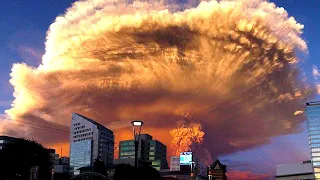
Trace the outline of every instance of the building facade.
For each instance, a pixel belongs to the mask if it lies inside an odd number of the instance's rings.
[[[70,129],[70,172],[72,175],[76,175],[80,173],[79,168],[84,167],[93,166],[93,163],[98,159],[104,162],[107,167],[113,166],[114,148],[114,137],[113,132],[100,124],[89,118],[79,114],[73,112],[72,119]]]
[[[176,171],[180,171],[180,156],[173,156],[171,157],[170,166],[170,171],[174,171],[172,172]]]
[[[141,134],[140,137],[139,141],[138,154],[138,161],[140,165],[143,164],[148,164],[158,170],[168,168],[168,166],[166,158],[166,146],[159,141],[155,140],[153,140],[152,136],[148,134]],[[135,153],[134,140],[128,140],[124,141],[120,141],[119,152],[119,162],[123,163],[127,161],[130,165],[133,161],[134,163]]]
[[[57,166],[56,164],[54,167],[54,173],[57,174],[57,173],[64,174],[69,174],[69,171],[70,167],[69,169],[70,158],[68,157],[64,157],[66,156],[59,158],[59,162]]]
[[[279,180],[310,180],[314,179],[313,171],[313,167],[311,161],[305,161],[305,162],[297,164],[290,164],[278,165],[277,168],[277,174],[276,179]]]
[[[56,165],[60,164],[59,163],[59,154],[56,154],[56,153],[55,149],[49,149],[51,148],[47,149],[50,155],[53,166]]]
[[[208,179],[211,180],[227,180],[226,171],[227,173],[226,169],[226,165],[224,165],[217,159],[213,164],[209,166],[208,171]]]
[[[309,144],[310,149],[311,159],[315,177],[315,179],[320,179],[320,102],[310,102],[306,104],[306,113],[308,121]]]
[[[63,156],[64,157],[60,157],[59,160],[59,164],[62,165],[69,165],[70,161],[70,158],[69,157]]]

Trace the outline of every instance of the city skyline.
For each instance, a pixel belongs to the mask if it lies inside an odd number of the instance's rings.
[[[171,48],[170,41],[161,41],[169,36],[177,48],[164,57],[179,57],[180,64],[170,62],[170,68],[160,69],[167,64],[155,65],[155,61],[148,64],[141,64],[130,61],[133,69],[129,69],[124,59],[121,65],[114,63],[111,59],[120,58],[112,55],[112,48],[108,46],[108,57],[101,56],[102,49],[97,49],[106,42],[93,43],[90,39],[82,48],[75,50],[83,56],[90,57],[91,61],[68,61],[74,54],[70,53],[64,62],[58,63],[59,59],[54,59],[69,47],[68,42],[86,41],[90,34],[81,37],[82,30],[79,25],[62,24],[77,16],[64,17],[66,11],[70,16],[77,10],[68,9],[74,1],[66,0],[60,2],[55,1],[31,3],[14,1],[8,2],[1,9],[5,14],[0,21],[2,23],[0,39],[4,42],[0,51],[1,65],[0,112],[1,132],[5,134],[37,138],[48,147],[56,147],[58,154],[62,145],[64,155],[68,154],[68,131],[71,118],[71,109],[95,120],[115,132],[115,142],[132,138],[130,120],[140,119],[147,123],[143,133],[150,134],[168,146],[169,155],[174,155],[176,149],[185,147],[175,147],[171,140],[175,142],[184,140],[174,134],[180,132],[195,135],[195,142],[201,142],[202,154],[219,158],[222,163],[227,165],[234,174],[255,176],[261,179],[275,175],[276,165],[299,162],[310,159],[307,129],[307,120],[303,113],[306,102],[320,100],[317,90],[320,79],[319,47],[320,35],[316,33],[320,30],[320,17],[316,8],[320,3],[309,0],[301,2],[294,0],[290,2],[279,0],[272,0],[276,7],[284,7],[278,11],[282,14],[288,13],[288,17],[277,16],[283,24],[271,25],[266,22],[266,27],[272,26],[273,31],[265,30],[267,35],[285,35],[285,28],[292,28],[295,33],[278,40],[285,42],[288,37],[295,48],[294,53],[287,56],[296,55],[299,62],[288,67],[286,63],[293,59],[283,59],[284,67],[272,66],[278,68],[280,73],[276,73],[270,66],[271,75],[253,79],[249,83],[257,82],[265,86],[254,86],[254,91],[241,85],[249,82],[240,80],[238,85],[235,77],[249,77],[242,74],[237,74],[228,66],[220,67],[229,69],[232,76],[226,76],[225,70],[215,77],[224,77],[214,83],[222,86],[214,87],[207,85],[203,74],[205,65],[194,64],[193,68],[202,70],[192,72],[199,80],[200,87],[191,75],[188,79],[179,78],[190,74],[178,72],[175,66],[185,63],[184,67],[192,69],[178,54],[182,53],[188,60],[190,53],[189,48],[193,48],[196,43],[185,45],[179,42],[195,42],[201,38],[192,36],[184,29],[165,29],[144,31],[143,27],[135,32],[125,29],[126,33],[118,35],[116,31],[106,35],[107,41],[126,52],[130,47],[121,43],[144,44],[144,47],[135,45],[135,52],[145,50],[146,54],[121,54],[121,58],[154,57],[150,49],[158,50],[152,43],[158,43]],[[270,4],[263,9],[264,4],[257,0],[249,0],[257,3],[251,7],[262,11],[271,12],[270,19],[276,17],[274,7]],[[87,5],[88,11],[83,17],[84,22],[91,20],[85,19],[96,12],[89,12],[91,6]],[[166,18],[178,17],[176,21],[184,19],[170,14],[155,15]],[[157,75],[146,78],[133,74],[155,73]],[[105,32],[96,24],[90,28],[94,32]],[[61,22],[57,23],[48,31],[51,25],[59,15]],[[188,39],[182,39],[173,33],[182,33]],[[110,6],[108,3],[102,3],[97,9]],[[23,134],[15,132],[16,128],[27,131]],[[73,74],[79,68],[84,75]],[[52,131],[40,130],[46,127],[53,127]],[[202,39],[200,47],[206,47],[206,42]],[[111,20],[121,28],[122,24],[115,20]],[[8,122],[8,114],[16,123]],[[99,58],[104,60],[96,64],[94,60]],[[69,30],[60,29],[63,25],[68,26]],[[202,54],[208,54],[209,50],[204,48]],[[63,33],[76,38],[62,37]],[[272,83],[263,84],[263,78]],[[13,95],[15,91],[19,91],[21,96]],[[207,7],[221,6],[211,3]],[[297,22],[290,21],[289,17],[294,17]],[[268,99],[282,103],[269,103]],[[260,163],[265,163],[263,167],[256,168]],[[176,6],[172,5],[170,10],[175,11]],[[206,7],[202,6],[197,8],[205,11]],[[41,64],[42,71],[35,70]],[[137,16],[129,22],[138,21]],[[266,92],[274,89],[273,95]],[[60,49],[54,45],[62,43]],[[106,88],[110,78],[112,84]],[[112,14],[105,10],[106,16]],[[161,59],[163,54],[159,54],[157,58]],[[218,143],[216,147],[212,145],[212,142]],[[134,86],[136,82],[144,84]],[[262,71],[265,66],[258,66]],[[127,40],[122,42],[120,36]],[[166,79],[173,80],[167,84]],[[198,89],[192,93],[188,90]],[[257,73],[257,69],[249,69]],[[127,90],[131,84],[133,89]],[[274,112],[272,117],[268,111]],[[221,59],[227,55],[221,54]],[[24,93],[32,96],[22,96]],[[193,6],[181,8],[188,9]],[[252,54],[253,58],[259,57]],[[194,15],[198,13],[196,8]],[[191,16],[186,12],[185,16]],[[13,63],[25,63],[16,65]],[[244,72],[246,66],[242,66]]]

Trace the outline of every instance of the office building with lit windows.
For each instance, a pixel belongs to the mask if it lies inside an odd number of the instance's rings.
[[[139,165],[143,164],[147,164],[158,170],[162,169],[166,169],[168,168],[168,164],[166,158],[166,146],[159,141],[155,140],[153,140],[152,136],[148,134],[141,134],[140,137],[138,151],[138,159]],[[117,160],[121,163],[125,163],[133,165],[135,156],[134,141],[135,140],[127,140],[125,141],[120,141],[119,152],[119,160]]]
[[[114,152],[114,137],[113,132],[102,125],[89,118],[79,114],[73,112],[70,130],[70,174],[75,175],[79,174],[80,172],[79,168],[84,167],[93,166],[93,163],[98,159],[104,162],[107,167],[113,166]]]
[[[306,108],[306,113],[308,121],[309,142],[310,151],[312,164],[314,172],[315,178],[316,179],[320,179],[320,102],[308,102]]]

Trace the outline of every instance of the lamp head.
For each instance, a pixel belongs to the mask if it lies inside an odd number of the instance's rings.
[[[142,126],[143,124],[143,122],[138,120],[133,121],[131,122],[132,126]]]
[[[143,122],[139,120],[135,120],[131,122],[131,123],[133,127],[133,132],[135,141],[139,141],[140,137],[141,127],[142,129]]]

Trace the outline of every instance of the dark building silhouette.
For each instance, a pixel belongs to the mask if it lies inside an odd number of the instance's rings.
[[[16,140],[17,138],[6,136],[0,136],[0,150],[2,150],[7,144]]]
[[[208,174],[209,180],[227,180],[227,176],[224,174],[227,172],[226,169],[226,165],[224,165],[217,159],[213,164],[209,166],[208,170]]]

